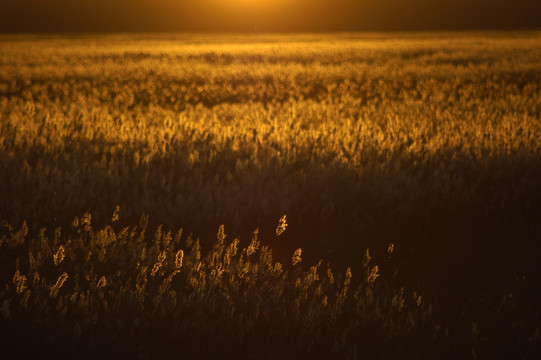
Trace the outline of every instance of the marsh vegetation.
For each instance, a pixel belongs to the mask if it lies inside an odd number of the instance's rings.
[[[0,36],[0,264],[1,343],[12,343],[15,351],[36,350],[94,358],[132,350],[134,356],[214,357],[220,354],[240,358],[408,358],[534,358],[540,339],[541,139],[541,38],[539,33],[445,33],[297,35],[168,35]]]

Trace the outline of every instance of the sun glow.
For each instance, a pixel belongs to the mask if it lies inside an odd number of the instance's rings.
[[[286,3],[286,1],[284,0],[229,0],[228,2],[232,4],[236,4],[255,7],[258,6],[262,6],[272,4]]]
[[[260,11],[271,11],[279,9],[279,8],[284,9],[285,5],[289,5],[286,7],[290,7],[291,3],[286,0],[214,0],[215,3],[220,3],[220,7],[225,7],[234,10]]]
[[[206,22],[211,18],[215,20],[213,24],[228,29],[269,29],[277,26],[280,27],[282,23],[290,21],[293,14],[298,12],[298,7],[306,0],[298,0],[294,3],[286,0],[208,0],[204,2],[202,0],[199,5],[202,14],[206,14],[201,21]]]

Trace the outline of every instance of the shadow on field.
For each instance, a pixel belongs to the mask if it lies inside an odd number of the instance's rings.
[[[122,158],[105,151],[111,145],[95,140],[64,149],[65,154],[55,161],[40,147],[31,147],[13,155],[0,154],[3,176],[0,181],[1,216],[17,227],[25,219],[34,234],[43,226],[51,230],[60,225],[68,232],[74,216],[90,211],[95,227],[109,224],[115,206],[120,204],[120,225],[137,225],[142,212],[149,215],[151,228],[161,224],[167,229],[175,231],[181,228],[200,237],[204,247],[208,248],[214,239],[219,225],[224,224],[229,241],[238,235],[244,244],[249,241],[255,228],[259,228],[261,241],[272,248],[277,259],[287,262],[296,248],[302,248],[304,262],[313,263],[323,258],[337,268],[359,267],[362,252],[369,247],[383,273],[396,273],[399,281],[438,292],[468,295],[472,292],[500,291],[510,286],[517,277],[539,281],[537,261],[540,255],[541,219],[541,168],[536,158],[521,154],[477,160],[456,160],[449,167],[438,158],[430,159],[407,158],[395,163],[367,159],[361,169],[353,169],[338,161],[321,164],[316,160],[310,163],[289,162],[273,155],[262,155],[266,161],[254,161],[233,148],[221,148],[210,161],[195,162],[180,147],[163,157],[136,162],[134,153],[145,153],[141,144],[122,144]],[[285,214],[289,225],[284,234],[278,237],[274,234],[279,218]],[[298,148],[299,158],[310,159],[309,149]],[[390,242],[394,244],[395,252],[389,261],[387,251]]]

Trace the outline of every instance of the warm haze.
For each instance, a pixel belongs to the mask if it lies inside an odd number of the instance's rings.
[[[428,0],[236,0],[77,0],[1,0],[0,5],[0,31],[19,32],[52,32],[165,31],[171,32],[180,31],[345,31],[372,30],[424,30],[447,29],[508,29],[537,28],[541,26],[541,2],[534,0],[446,0],[442,1]]]

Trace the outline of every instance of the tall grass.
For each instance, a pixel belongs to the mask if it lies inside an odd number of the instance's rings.
[[[16,350],[21,342],[34,346],[29,351],[39,353],[40,346],[53,356],[78,357],[110,356],[112,351],[122,352],[124,356],[154,358],[161,355],[204,358],[219,356],[248,358],[264,356],[292,358],[295,354],[320,358],[357,358],[363,353],[401,354],[407,350],[402,346],[395,349],[377,348],[403,342],[433,311],[418,295],[412,297],[401,289],[393,289],[378,280],[378,267],[372,264],[367,249],[362,264],[364,271],[353,277],[350,268],[343,274],[334,272],[328,264],[302,265],[301,249],[296,250],[289,263],[275,262],[271,249],[262,245],[256,229],[248,246],[240,247],[238,239],[229,239],[221,225],[212,249],[203,251],[198,239],[178,233],[164,232],[160,226],[153,235],[147,235],[145,218],[140,227],[122,228],[114,224],[96,231],[91,225],[90,215],[75,220],[70,231],[58,228],[50,238],[44,228],[37,237],[29,237],[25,227],[17,231],[5,224],[10,235],[2,237],[2,263],[15,271],[13,276],[7,271],[2,272],[2,332],[4,337],[17,339],[10,350]]]
[[[44,349],[68,335],[73,350],[140,344],[133,352],[143,355],[212,352],[203,345],[204,334],[221,349],[247,358],[311,353],[313,357],[397,356],[476,357],[534,353],[530,345],[539,339],[539,274],[541,199],[541,40],[538,32],[513,33],[367,34],[222,36],[202,35],[1,36],[0,43],[0,216],[5,222],[0,253],[2,261],[0,302],[7,332],[19,335],[34,328]],[[239,243],[215,236],[222,223]],[[166,234],[181,228],[196,235],[175,238]],[[373,258],[370,267],[361,261],[368,247]],[[149,224],[140,224],[141,214],[149,214]],[[261,229],[257,239],[250,242],[255,228]],[[119,210],[111,225],[111,213],[118,205]],[[73,224],[75,215],[89,214]],[[404,311],[396,309],[403,296]]]

